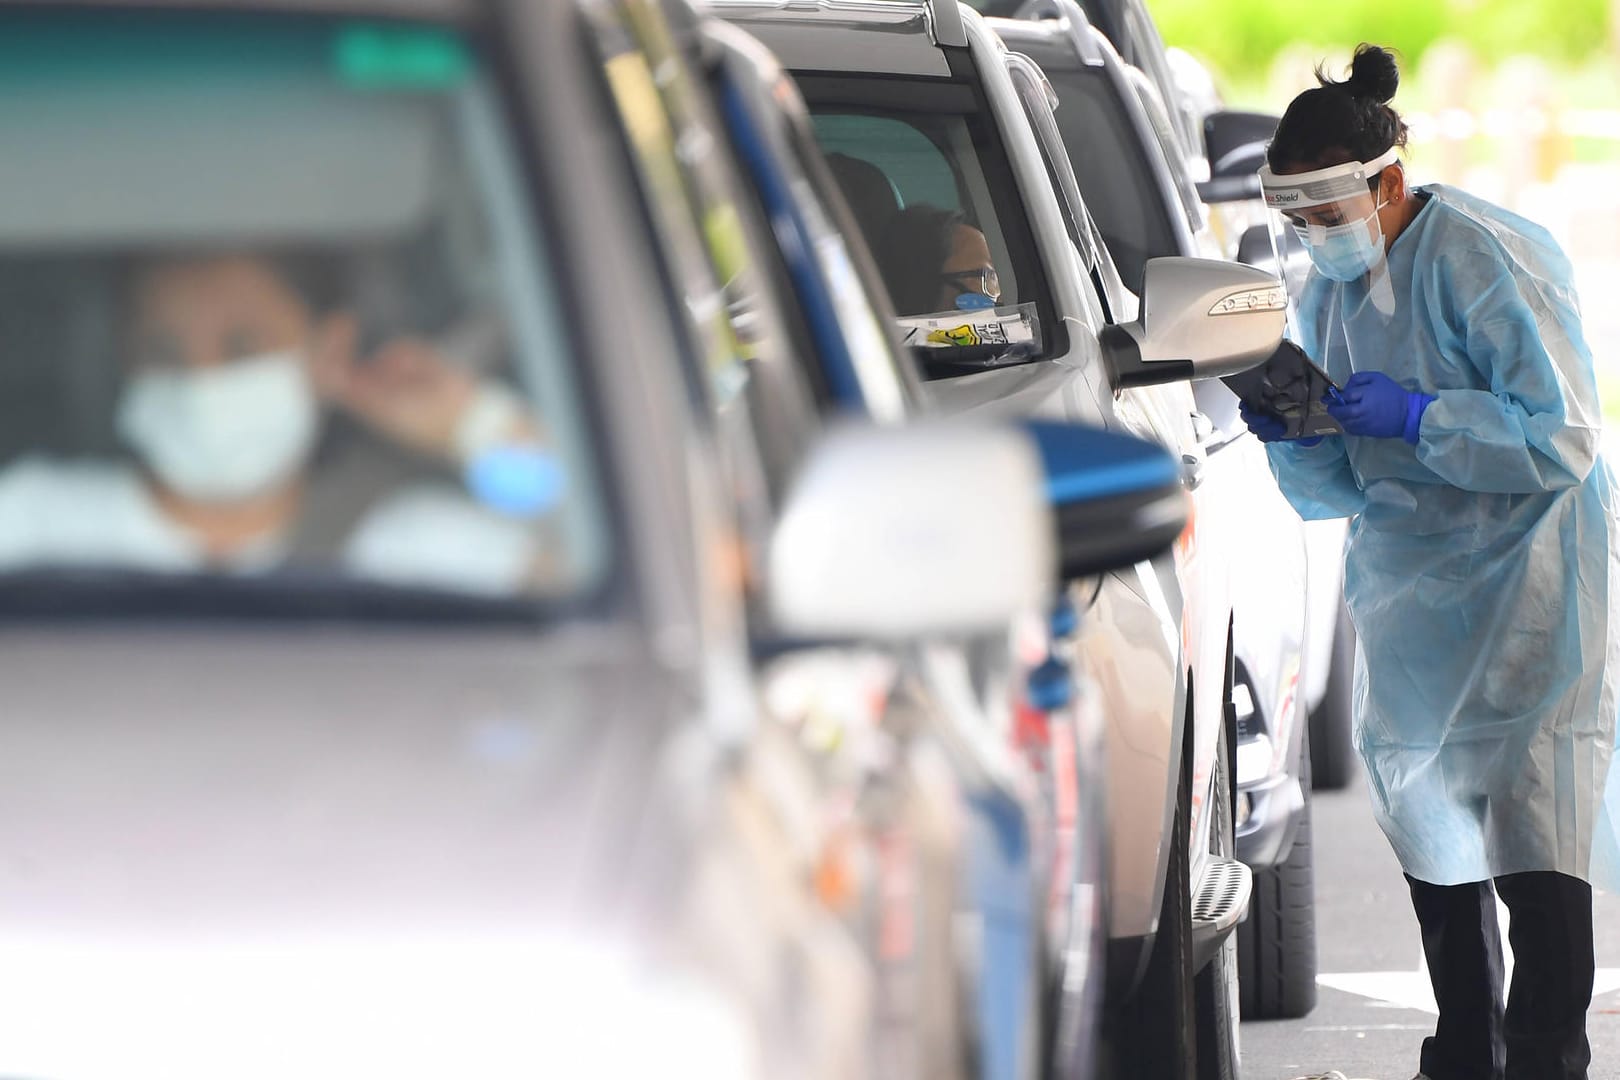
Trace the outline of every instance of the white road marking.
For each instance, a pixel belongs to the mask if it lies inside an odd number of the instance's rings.
[[[1400,1008],[1437,1015],[1438,1011],[1427,969],[1420,950],[1415,969],[1404,971],[1339,973],[1318,974],[1318,984],[1367,998],[1377,1007]],[[1595,974],[1593,998],[1620,990],[1620,968],[1598,968]],[[1513,958],[1506,931],[1509,917],[1505,905],[1497,899],[1498,921],[1501,928],[1504,959],[1505,985],[1511,985]]]

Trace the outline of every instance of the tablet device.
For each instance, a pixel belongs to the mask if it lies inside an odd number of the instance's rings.
[[[1327,411],[1325,399],[1331,394],[1336,395],[1341,389],[1294,343],[1285,339],[1267,361],[1247,371],[1222,378],[1224,382],[1250,410],[1272,416],[1283,421],[1286,426],[1284,438],[1291,440],[1331,434],[1342,434],[1342,429]]]

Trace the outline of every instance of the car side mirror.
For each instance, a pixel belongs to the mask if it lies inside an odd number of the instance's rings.
[[[1255,147],[1259,147],[1261,153],[1272,138],[1280,121],[1278,116],[1265,113],[1222,110],[1206,116],[1204,123],[1205,144],[1212,178],[1231,175],[1241,160],[1253,154]]]
[[[1270,229],[1265,225],[1254,225],[1247,228],[1240,237],[1236,259],[1240,263],[1264,269],[1274,270],[1276,260]]]
[[[1246,202],[1260,199],[1263,194],[1258,172],[1265,159],[1263,145],[1256,144],[1254,152],[1245,164],[1253,166],[1246,171],[1238,170],[1233,174],[1200,181],[1195,185],[1200,201],[1207,205]]]
[[[1283,272],[1279,275],[1272,231],[1266,225],[1254,225],[1245,230],[1239,241],[1237,261],[1263,270],[1269,274],[1282,277],[1296,296],[1302,288],[1310,269],[1309,255],[1303,243],[1292,229],[1282,230],[1277,237],[1283,244]]]
[[[1277,277],[1256,268],[1224,261],[1177,257],[1148,259],[1145,269],[1140,318],[1132,323],[1108,326],[1099,337],[1117,387],[1154,385],[1190,379],[1221,377],[1245,371],[1267,358],[1278,347],[1285,330],[1287,294]]]
[[[846,427],[833,430],[816,448],[790,493],[770,545],[767,586],[773,619],[780,633],[799,638],[900,640],[932,635],[991,631],[1050,601],[1054,584],[1132,565],[1166,551],[1184,531],[1188,509],[1176,461],[1157,444],[1083,425],[1041,421],[1000,428],[958,420],[921,423],[903,427]]]
[[[1065,582],[1129,566],[1167,551],[1184,532],[1188,519],[1188,504],[1178,463],[1160,446],[1135,437],[1072,424],[1032,421],[1025,424],[1040,453],[1046,477],[1047,494],[1056,520],[1059,576]]]
[[[942,420],[899,427],[851,426],[833,428],[812,452],[785,501],[768,553],[767,590],[773,622],[780,633],[798,638],[898,640],[940,634],[983,632],[998,627],[1050,597],[1054,574],[1053,528],[1040,458],[1031,440],[1021,430]]]
[[[1198,184],[1199,197],[1207,204],[1248,201],[1262,197],[1257,173],[1265,161],[1266,149],[1280,119],[1270,114],[1230,111],[1219,111],[1207,117],[1204,125],[1206,149],[1210,170],[1210,178]]]

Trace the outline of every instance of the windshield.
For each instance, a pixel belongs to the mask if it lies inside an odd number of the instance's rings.
[[[901,323],[902,337],[925,357],[925,374],[935,377],[967,373],[983,367],[1032,360],[1060,350],[1037,252],[1005,154],[967,85],[806,76],[799,79],[812,114],[815,136],[867,242]]]
[[[462,39],[435,28],[248,16],[6,13],[0,17],[0,366],[0,588],[173,584],[275,598],[281,610],[339,595],[403,594],[525,602],[579,598],[607,575],[607,533],[572,366],[568,329],[529,219],[502,116],[475,54]]]

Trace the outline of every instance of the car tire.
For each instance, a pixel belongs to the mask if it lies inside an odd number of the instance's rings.
[[[1238,941],[1242,1014],[1253,1019],[1294,1019],[1309,1015],[1317,1001],[1317,961],[1314,902],[1314,865],[1311,816],[1311,778],[1308,773],[1300,778],[1304,798],[1293,846],[1282,863],[1253,872],[1253,890],[1248,918],[1239,926]],[[1313,769],[1311,754],[1301,753],[1302,763],[1307,770]]]
[[[1187,1080],[1195,1068],[1196,1038],[1194,1027],[1189,848],[1190,769],[1183,765],[1171,833],[1159,926],[1141,982],[1126,999],[1110,1006],[1104,1014],[1102,1075],[1127,1080]]]
[[[1194,977],[1195,1020],[1197,1027],[1197,1080],[1238,1080],[1240,1055],[1239,1034],[1240,1001],[1237,933],[1230,934],[1210,961]],[[1225,858],[1235,857],[1235,814],[1232,778],[1235,774],[1235,711],[1229,708],[1218,742],[1209,797],[1214,817],[1210,824],[1210,854]]]
[[[1313,785],[1316,790],[1342,790],[1352,781],[1356,766],[1352,727],[1352,687],[1356,645],[1355,629],[1342,602],[1335,628],[1329,674],[1323,699],[1309,717],[1310,759]]]

